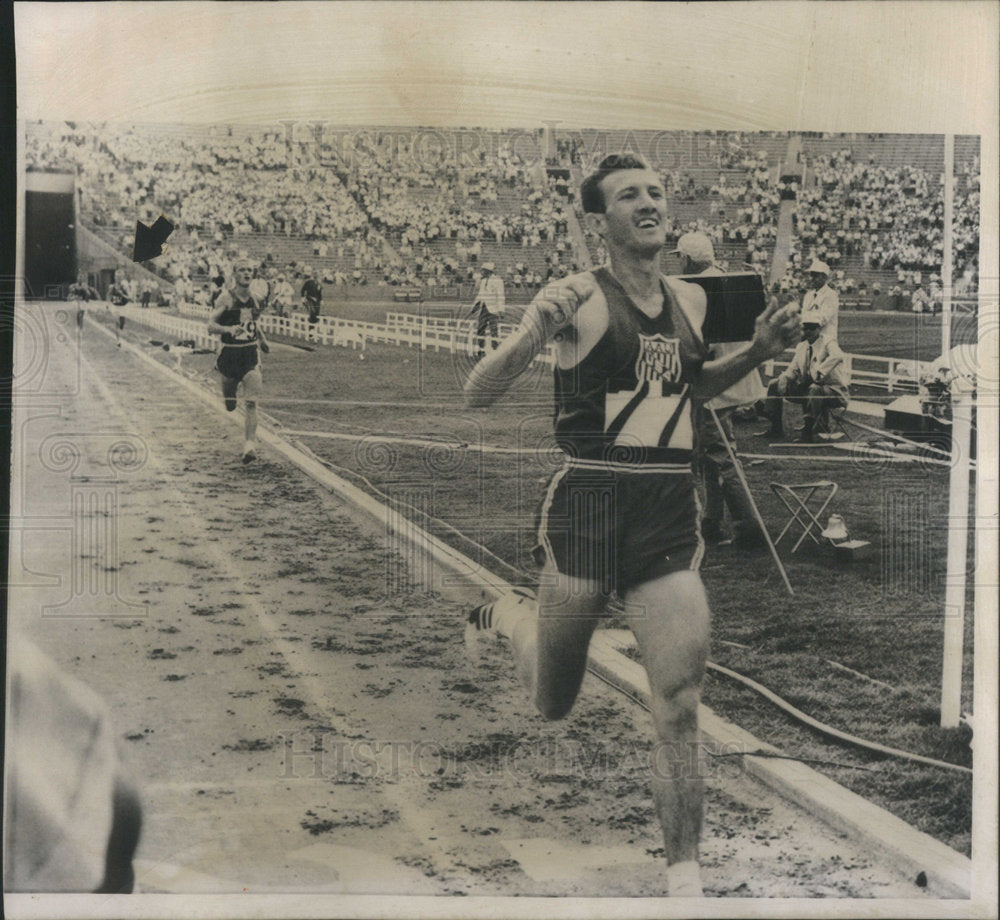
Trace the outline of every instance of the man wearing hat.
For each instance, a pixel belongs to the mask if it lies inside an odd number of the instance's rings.
[[[503,279],[495,273],[495,265],[491,262],[485,262],[481,268],[481,279],[475,298],[473,309],[473,316],[478,310],[477,331],[478,357],[485,357],[485,337],[487,329],[489,329],[492,341],[492,348],[496,349],[499,343],[498,323],[505,310],[505,294]]]
[[[824,324],[814,312],[802,318],[802,340],[796,348],[790,364],[768,387],[765,414],[770,422],[770,429],[761,433],[772,438],[783,438],[783,402],[785,399],[803,406],[803,426],[798,441],[809,443],[829,432],[828,415],[833,408],[845,408],[848,402],[849,376],[845,355],[834,337],[824,331]]]
[[[715,266],[715,257],[713,244],[707,235],[699,231],[686,232],[679,238],[677,248],[671,252],[681,257],[683,274],[698,274],[702,273],[723,274]]]
[[[274,288],[273,297],[273,305],[275,313],[279,316],[284,316],[287,309],[291,308],[294,296],[294,290],[292,286],[286,279],[285,274],[279,274]]]
[[[307,267],[304,272],[306,278],[300,290],[303,307],[307,310],[310,329],[307,338],[310,342],[314,340],[314,326],[318,324],[322,300],[322,287],[317,278],[317,273],[312,269]]]
[[[701,477],[705,492],[705,507],[701,526],[703,539],[711,543],[725,543],[730,541],[725,529],[725,513],[727,506],[733,523],[733,535],[741,545],[752,546],[763,540],[751,504],[723,438],[723,432],[735,455],[736,445],[732,416],[739,407],[752,405],[764,399],[765,391],[758,369],[754,369],[722,393],[699,406],[697,414],[697,469]],[[673,253],[680,256],[682,273],[686,275],[723,275],[716,265],[713,244],[705,233],[689,232],[681,236]],[[745,342],[710,343],[715,358],[720,359],[745,348]],[[719,422],[718,428],[712,415],[712,410]]]
[[[838,326],[839,298],[837,293],[828,283],[831,271],[827,263],[814,259],[806,270],[808,290],[802,299],[802,323],[809,322],[812,316],[821,326],[824,336],[837,340]]]

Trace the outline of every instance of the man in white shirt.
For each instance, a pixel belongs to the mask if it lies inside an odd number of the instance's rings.
[[[254,271],[254,276],[249,286],[251,294],[256,298],[263,309],[267,309],[271,286],[267,279],[263,275],[262,271],[258,269]]]
[[[177,279],[174,286],[173,303],[174,308],[180,308],[183,304],[188,303],[192,300],[192,283],[183,275]]]
[[[803,297],[801,312],[803,324],[810,321],[810,317],[820,324],[823,331],[823,336],[836,340],[838,336],[839,295],[828,283],[831,272],[830,266],[815,258],[806,270],[809,289]]]
[[[294,292],[292,285],[288,282],[282,273],[277,279],[273,294],[273,306],[275,313],[279,316],[285,316],[286,310],[290,310],[293,304]],[[346,283],[345,277],[342,283]]]
[[[828,433],[828,416],[831,409],[847,407],[850,380],[846,357],[835,338],[825,332],[822,325],[814,314],[803,318],[802,327],[803,341],[797,346],[790,364],[768,387],[765,413],[771,424],[770,430],[762,433],[771,438],[784,438],[782,415],[784,399],[803,406],[803,424],[798,441],[808,443]]]
[[[478,357],[485,357],[485,336],[488,328],[492,341],[492,347],[495,351],[499,344],[498,326],[500,318],[505,310],[505,294],[503,279],[494,273],[495,265],[491,262],[487,262],[482,265],[481,272],[482,276],[475,298],[473,315],[478,311],[477,330]]]

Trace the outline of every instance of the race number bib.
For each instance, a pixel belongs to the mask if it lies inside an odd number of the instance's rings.
[[[242,343],[255,341],[257,337],[257,325],[251,310],[241,310],[240,315],[240,324],[245,331],[238,330],[234,332],[233,337],[234,341]]]

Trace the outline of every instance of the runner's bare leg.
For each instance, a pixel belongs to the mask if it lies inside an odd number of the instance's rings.
[[[256,400],[252,399],[245,399],[245,441],[252,443],[255,441],[255,436],[257,428],[257,413]]]
[[[536,615],[521,615],[506,629],[500,627],[509,637],[514,651],[518,675],[541,715],[548,720],[560,719],[568,714],[578,693],[586,668],[588,647],[592,633],[604,612],[608,599],[607,595],[600,592],[595,582],[560,574],[548,563],[542,576]],[[528,605],[524,610],[535,614],[534,605]]]
[[[627,620],[636,637],[641,659],[650,681],[653,724],[658,744],[653,757],[653,793],[664,836],[667,865],[695,863],[690,872],[696,877],[699,841],[702,818],[702,780],[700,766],[697,714],[709,645],[710,614],[704,589],[699,573],[692,571],[679,571],[643,583],[628,591],[625,599]]]

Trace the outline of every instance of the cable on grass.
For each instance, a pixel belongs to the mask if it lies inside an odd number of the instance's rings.
[[[401,435],[372,435],[367,430],[362,435],[344,432],[286,429],[288,436],[341,440],[368,440],[378,443],[395,443],[433,447],[444,447],[454,450],[469,450],[487,454],[518,455],[533,453],[541,455],[548,454],[556,455],[561,452],[555,447],[511,448],[478,444],[453,440],[429,438],[417,438]],[[316,416],[298,416],[316,418]],[[360,426],[347,426],[358,428]]]
[[[719,753],[707,750],[707,755],[713,758],[720,759],[730,757],[745,757],[750,756],[771,759],[789,760],[812,765],[834,767],[871,772],[879,772],[873,768],[857,764],[851,764],[842,762],[784,754],[777,752],[758,749],[749,751],[739,751]]]
[[[867,740],[825,724],[796,708],[769,689],[747,677],[713,662],[708,662],[707,667],[744,685],[761,695],[784,712],[796,720],[825,735],[846,744],[883,755],[964,773],[971,775],[973,771],[968,767],[901,750]]]
[[[556,447],[539,447],[516,448],[477,444],[442,438],[416,438],[400,434],[372,436],[369,432],[355,434],[346,432],[286,429],[289,436],[347,440],[358,440],[369,439],[377,441],[426,446],[443,446],[457,450],[464,449],[490,454],[510,455],[559,453]],[[799,460],[819,462],[858,463],[859,456],[779,454],[767,454],[743,452],[741,458],[761,462],[767,460]],[[913,464],[918,463],[945,466],[951,466],[950,461],[941,460],[931,457],[919,457],[908,454],[902,454],[885,449],[867,447],[865,456],[888,462]],[[298,414],[300,418],[322,418],[318,416]],[[848,445],[837,446],[832,444],[828,446],[841,450]],[[347,425],[346,427],[361,430],[361,426]]]
[[[809,461],[819,463],[851,463],[858,464],[859,459],[865,458],[857,456],[786,454],[768,454],[741,452],[739,457],[761,460],[776,460],[783,461],[792,460]],[[864,456],[876,459],[880,462],[903,463],[914,464],[918,463],[945,466],[950,466],[950,462],[929,458],[921,458],[914,456],[889,452],[872,452]]]
[[[781,759],[822,766],[832,766],[841,768],[862,770],[868,772],[877,772],[871,767],[781,753],[776,751],[767,751],[758,749],[754,751],[740,751],[720,753],[707,751],[708,755],[715,758],[754,756],[772,759]],[[603,669],[596,669],[588,667],[588,671],[603,682],[619,692],[646,712],[650,712],[651,708],[642,696],[629,688],[620,684],[612,679]]]

